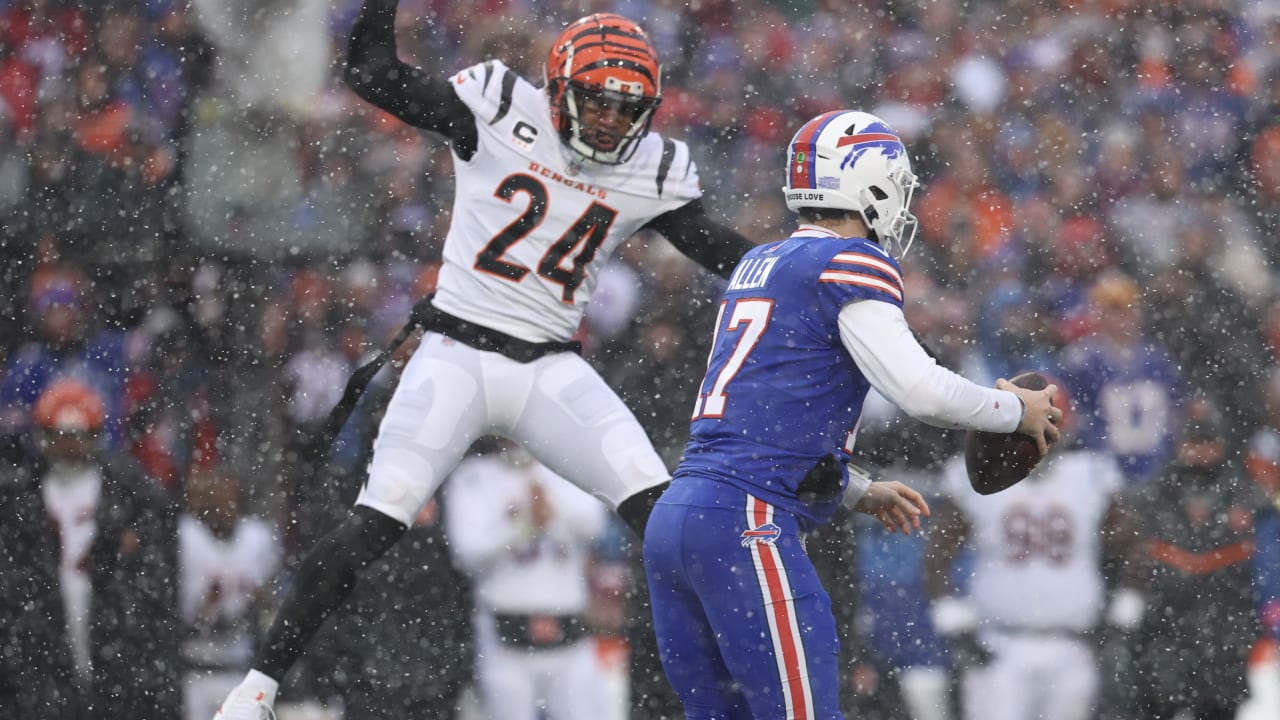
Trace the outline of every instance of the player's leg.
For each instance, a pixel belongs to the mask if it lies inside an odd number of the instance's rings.
[[[482,389],[478,352],[464,346],[442,343],[439,335],[428,335],[407,365],[381,422],[367,479],[352,513],[308,552],[295,575],[292,586],[254,660],[253,669],[222,706],[218,720],[259,720],[272,705],[278,684],[326,618],[348,597],[362,569],[381,556],[402,536],[427,500],[487,425],[482,402],[475,402]]]
[[[596,644],[588,637],[564,647],[546,651],[548,666],[549,685],[547,701],[549,717],[559,720],[604,720],[625,715],[625,708],[609,706],[609,680],[597,650]]]
[[[712,525],[726,538],[688,555],[691,567],[701,570],[694,582],[708,611],[727,666],[744,692],[754,717],[806,717],[818,720],[839,720],[842,716],[839,705],[839,642],[830,600],[802,544],[795,519],[748,495],[746,507],[727,522]],[[743,532],[761,528],[778,531],[772,541],[766,536],[743,543]]]
[[[690,525],[700,526],[703,521],[702,508],[671,504],[658,504],[650,517],[650,525],[644,537],[644,563],[653,609],[653,624],[663,668],[680,698],[688,720],[750,719],[751,715],[722,658],[719,646],[703,605],[695,590],[690,584],[683,550],[686,530]]]
[[[475,441],[493,430],[491,396],[506,390],[489,375],[488,366],[496,355],[480,351],[433,333],[428,333],[406,366],[382,419],[374,444],[367,479],[356,501],[357,505],[374,508],[408,525],[448,476]]]
[[[1045,720],[1087,720],[1093,716],[1100,683],[1099,667],[1095,655],[1082,639],[1065,638],[1051,640],[1055,645],[1052,655],[1052,680],[1047,684],[1043,710]]]
[[[358,507],[342,523],[319,541],[308,553],[300,565],[288,594],[255,657],[249,675],[227,696],[214,720],[261,720],[270,716],[268,710],[273,706],[279,682],[300,655],[307,643],[328,616],[350,593],[361,570],[386,552],[408,529],[403,523],[371,508]]]
[[[1034,707],[1035,694],[1039,692],[1041,684],[1027,670],[1035,666],[1036,652],[1021,638],[1005,634],[988,634],[982,638],[993,652],[989,665],[976,668],[956,668],[962,677],[961,704],[965,720],[1018,720],[1029,717]]]
[[[585,360],[574,354],[565,353],[544,358],[531,364],[532,375],[525,404],[511,426],[511,436],[520,441],[545,465],[618,511],[637,534],[641,535],[649,512],[669,477],[666,467],[639,423],[626,405]]]
[[[491,619],[481,618],[477,625],[476,644],[476,679],[481,700],[488,718],[495,720],[537,720],[536,703],[538,699],[536,690],[538,667],[527,648],[510,648],[502,645]]]
[[[527,365],[528,374],[511,395],[520,399],[522,405],[512,416],[505,433],[523,444],[539,461],[617,511],[639,539],[653,505],[669,478],[668,470],[633,414],[589,364],[577,355],[566,353],[543,358]],[[639,583],[630,603],[636,621],[628,625],[626,633],[630,646],[630,695],[636,714],[652,714],[654,710],[678,705],[662,672],[648,622],[650,615],[646,587]],[[638,548],[628,548],[638,565]]]

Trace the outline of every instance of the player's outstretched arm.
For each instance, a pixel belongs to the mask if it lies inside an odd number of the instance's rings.
[[[344,75],[345,81],[360,97],[411,125],[440,133],[453,141],[461,155],[469,156],[467,149],[476,147],[477,137],[474,116],[453,90],[447,77],[433,77],[421,69],[401,61],[396,53],[395,22],[398,0],[365,0],[355,23],[349,40]]]
[[[706,212],[701,200],[694,200],[684,205],[655,218],[644,226],[661,234],[679,251],[708,270],[726,279],[731,275],[738,262],[754,245],[749,239],[733,230],[712,220]]]
[[[840,312],[839,323],[842,343],[872,386],[886,398],[915,419],[938,427],[975,429],[990,432],[1009,433],[1018,429],[1025,418],[1017,392],[1010,390],[981,387],[937,363],[916,340],[899,305],[868,299],[849,302]],[[1046,399],[1043,417],[1047,417],[1048,404]]]

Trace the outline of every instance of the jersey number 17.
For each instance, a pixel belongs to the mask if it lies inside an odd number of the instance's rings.
[[[716,332],[708,362],[708,370],[703,380],[691,420],[724,418],[729,396],[727,386],[742,369],[768,327],[774,307],[774,301],[769,299],[745,298],[723,302],[717,315]],[[726,310],[729,319],[725,324]]]

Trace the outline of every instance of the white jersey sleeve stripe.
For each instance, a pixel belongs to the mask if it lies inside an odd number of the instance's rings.
[[[890,295],[899,301],[903,300],[902,292],[899,288],[882,279],[860,273],[828,270],[821,273],[818,278],[819,282],[825,282],[857,285],[877,289]]]
[[[833,257],[832,262],[837,263],[859,265],[875,269],[891,277],[900,288],[903,284],[903,280],[898,270],[888,263],[862,254],[849,252],[842,252]]]

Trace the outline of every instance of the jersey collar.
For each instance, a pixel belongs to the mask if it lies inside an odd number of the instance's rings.
[[[793,236],[800,235],[810,236],[813,235],[831,237],[841,237],[837,233],[815,224],[801,223],[793,234]]]

